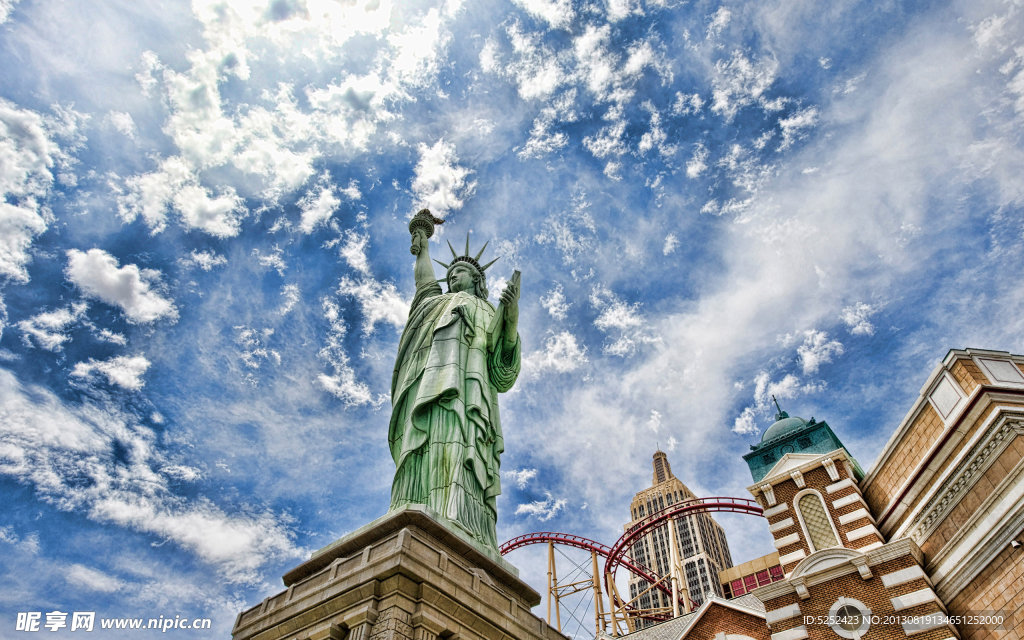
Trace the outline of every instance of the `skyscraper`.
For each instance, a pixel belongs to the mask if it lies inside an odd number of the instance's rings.
[[[684,587],[693,603],[701,603],[708,591],[723,595],[718,576],[721,571],[732,566],[732,560],[724,530],[708,513],[697,513],[675,519],[675,536],[683,583],[679,585],[681,595]],[[638,492],[630,504],[631,521],[625,525],[626,530],[654,513],[678,503],[695,499],[695,495],[673,474],[665,453],[659,450],[653,456],[653,474],[652,487]],[[669,522],[650,530],[633,544],[631,550],[631,558],[660,576],[670,576],[671,562]],[[641,597],[637,605],[643,609],[672,607],[671,598],[659,590],[653,588]],[[651,586],[648,582],[633,575],[629,582],[630,599],[634,599]],[[650,621],[641,621],[640,629],[654,623]]]

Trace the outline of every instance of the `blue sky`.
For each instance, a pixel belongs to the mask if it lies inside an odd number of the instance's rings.
[[[422,205],[447,220],[431,249],[443,258],[445,239],[487,248],[492,300],[515,268],[522,271],[523,372],[502,406],[506,445],[497,538],[540,530],[571,532],[611,543],[621,532],[631,495],[650,483],[650,457],[659,443],[679,476],[696,494],[744,496],[751,477],[740,457],[772,421],[771,394],[792,414],[827,421],[867,469],[938,361],[953,346],[1023,351],[1024,36],[1021,5],[1011,2],[677,2],[670,0],[549,0],[412,2],[315,0],[147,2],[0,0],[0,571],[10,586],[0,596],[0,625],[11,630],[17,611],[94,610],[101,616],[184,615],[213,618],[215,636],[226,637],[237,612],[280,589],[280,575],[318,548],[386,512],[393,466],[386,444],[391,366],[414,286],[406,220]],[[767,529],[738,516],[722,516],[737,562],[771,551]],[[509,558],[538,590],[545,580],[542,555],[526,549]]]

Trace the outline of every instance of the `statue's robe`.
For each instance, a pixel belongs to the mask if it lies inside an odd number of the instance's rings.
[[[391,386],[392,408],[388,442],[397,468],[392,488],[391,511],[410,504],[424,504],[484,544],[496,549],[496,498],[500,493],[499,457],[504,448],[496,394],[512,388],[520,370],[520,342],[517,334],[513,346],[500,336],[489,350],[487,333],[496,309],[487,301],[465,292],[443,294],[436,282],[418,287],[400,344]]]

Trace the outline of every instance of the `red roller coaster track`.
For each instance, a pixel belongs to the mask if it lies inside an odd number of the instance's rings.
[[[610,581],[614,581],[615,571],[620,565],[651,584],[657,583],[659,589],[671,596],[671,588],[650,570],[627,559],[626,554],[631,544],[648,531],[669,519],[705,512],[732,512],[763,516],[763,508],[755,500],[726,497],[711,497],[700,499],[694,499],[672,505],[645,517],[628,529],[611,548],[592,540],[575,535],[552,532],[541,532],[522,535],[505,542],[500,548],[502,556],[522,546],[550,542],[595,552],[605,557],[605,591],[613,594]]]

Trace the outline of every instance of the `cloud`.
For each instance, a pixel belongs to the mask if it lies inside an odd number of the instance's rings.
[[[780,151],[787,149],[796,141],[801,138],[806,136],[806,129],[812,127],[817,124],[819,112],[817,108],[813,107],[808,108],[798,111],[786,118],[779,120],[779,124],[782,131],[782,141],[777,149]]]
[[[166,465],[166,459],[155,446],[158,436],[129,415],[89,405],[69,407],[50,391],[39,387],[26,388],[7,371],[0,369],[0,423],[5,424],[0,436],[0,473],[34,489],[37,498],[63,511],[80,514],[98,523],[120,527],[173,542],[216,569],[227,582],[252,584],[259,581],[259,570],[267,561],[299,558],[302,552],[294,546],[289,517],[257,510],[228,513],[204,498],[187,499],[170,492],[166,477],[155,470]]]
[[[549,217],[543,222],[541,232],[534,237],[535,241],[541,244],[552,244],[560,251],[564,265],[574,263],[588,250],[595,245],[596,237],[596,226],[593,218],[589,211],[590,205],[583,190],[574,190],[571,208],[567,211]]]
[[[104,251],[95,248],[85,252],[74,249],[67,251],[68,265],[65,271],[66,277],[87,296],[121,308],[130,323],[151,323],[161,319],[176,320],[179,314],[172,301],[161,296],[154,288],[160,285],[160,272],[152,269],[141,270],[133,263],[120,268],[117,259]]]
[[[549,313],[549,315],[557,320],[565,320],[569,309],[573,303],[567,303],[563,292],[563,288],[561,284],[556,284],[556,286],[549,291],[546,296],[540,298],[541,306]]]
[[[651,414],[646,426],[654,433],[656,434],[659,432],[662,425],[662,414],[656,410],[652,410]]]
[[[112,111],[108,113],[106,118],[115,129],[123,135],[130,139],[134,139],[137,131],[135,122],[130,113],[124,112]]]
[[[542,521],[547,521],[551,519],[562,509],[566,506],[566,500],[562,499],[555,500],[550,493],[546,493],[547,497],[544,501],[538,501],[518,505],[514,515],[525,515],[535,517]]]
[[[541,34],[525,32],[519,22],[515,22],[507,27],[506,31],[513,50],[513,58],[509,65],[504,69],[503,74],[513,80],[517,86],[519,96],[525,100],[543,99],[549,97],[561,86],[571,81],[570,75],[564,67],[565,61],[551,48],[543,44]]]
[[[348,406],[371,405],[377,408],[389,399],[386,395],[380,394],[375,398],[366,384],[356,380],[355,373],[350,364],[349,358],[344,348],[343,339],[347,331],[339,306],[327,297],[322,299],[324,315],[329,324],[329,329],[324,347],[319,351],[318,356],[332,368],[332,374],[321,373],[317,379],[322,388]]]
[[[252,254],[257,260],[261,267],[275,269],[279,275],[283,276],[286,269],[287,265],[283,258],[283,250],[280,246],[275,244],[271,253],[264,254],[257,248],[252,249]]]
[[[26,266],[30,259],[29,248],[34,238],[45,231],[52,217],[42,205],[53,181],[52,171],[58,149],[47,130],[44,119],[40,114],[16,106],[0,97],[0,276],[22,283],[29,281]],[[0,3],[0,24],[14,5]]]
[[[0,0],[0,24],[6,22],[14,7],[20,0]]]
[[[19,321],[17,325],[23,334],[23,340],[26,346],[31,347],[36,346],[51,351],[58,352],[63,350],[63,344],[71,339],[66,330],[75,323],[84,318],[88,307],[86,303],[73,303],[67,307],[49,312],[44,312],[25,320]]]
[[[284,300],[278,310],[279,315],[287,315],[301,299],[300,291],[298,285],[292,284],[282,286],[281,295],[284,299]]]
[[[338,208],[341,202],[335,193],[334,185],[322,184],[310,190],[306,194],[297,204],[301,212],[300,229],[303,233],[310,234],[318,227],[326,224],[333,214]]]
[[[235,326],[234,328],[237,333],[235,341],[242,349],[238,354],[244,364],[248,369],[257,370],[265,363],[281,364],[281,355],[279,351],[268,348],[268,342],[275,332],[273,328],[265,328],[261,330],[245,326]],[[258,386],[258,380],[251,371],[245,378],[254,386]]]
[[[703,107],[704,102],[698,93],[690,94],[686,94],[681,92],[677,92],[675,101],[672,106],[672,113],[675,115],[687,115],[699,113]]]
[[[876,313],[879,309],[879,307],[863,303],[858,303],[843,309],[839,318],[847,325],[853,335],[863,335],[870,336],[874,335],[875,329],[874,325],[869,321],[870,316]]]
[[[534,17],[544,20],[553,28],[568,28],[575,16],[570,0],[513,0],[515,4],[521,7]]]
[[[602,285],[595,285],[590,296],[591,305],[600,312],[593,325],[603,332],[612,334],[612,340],[605,343],[603,350],[605,354],[623,357],[633,355],[641,344],[656,343],[659,339],[646,333],[646,320],[639,311],[641,303],[628,304]]]
[[[476,182],[467,182],[467,178],[473,171],[459,165],[459,161],[454,144],[448,143],[441,139],[431,147],[421,143],[418,147],[420,158],[414,170],[415,177],[412,183],[412,189],[417,201],[417,207],[426,207],[440,217],[452,210],[461,209],[466,199],[472,197],[475,192]]]
[[[843,355],[844,350],[843,345],[836,340],[828,341],[828,333],[821,331],[809,330],[804,332],[805,338],[804,342],[798,349],[798,355],[804,374],[816,373],[822,364],[830,363],[833,356]]]
[[[586,354],[586,348],[579,345],[575,336],[569,332],[564,330],[556,334],[550,335],[545,342],[543,350],[531,354],[524,359],[523,369],[535,376],[547,371],[554,371],[560,373],[575,371],[588,361]]]
[[[716,37],[721,34],[722,30],[730,23],[731,13],[726,7],[722,6],[715,13],[710,16],[707,29],[707,38],[710,39]]]
[[[723,116],[727,122],[732,120],[740,109],[763,99],[764,94],[774,82],[778,71],[779,63],[773,58],[753,61],[737,49],[728,60],[719,60],[715,65],[715,73],[712,79],[712,111]]]
[[[709,157],[709,152],[703,143],[698,142],[694,147],[694,151],[691,159],[686,162],[686,174],[688,178],[694,179],[698,177],[707,170],[708,166],[707,162]]]
[[[241,229],[241,221],[248,212],[242,199],[230,185],[222,187],[220,195],[214,196],[211,190],[201,185],[197,171],[182,158],[177,156],[163,160],[157,171],[129,177],[125,182],[127,192],[118,196],[118,215],[128,223],[141,216],[155,235],[166,229],[169,209],[177,212],[184,228],[201,230],[215,237],[226,238],[237,236]]]
[[[142,375],[147,371],[151,364],[149,360],[142,355],[136,356],[118,356],[105,361],[98,361],[91,358],[86,362],[76,363],[70,375],[81,378],[89,378],[95,373],[100,373],[104,375],[110,385],[119,387],[132,391],[139,391],[145,384]]]
[[[370,335],[378,322],[385,322],[399,329],[404,328],[409,315],[410,301],[404,300],[399,294],[394,284],[389,282],[383,283],[371,278],[364,278],[356,280],[344,276],[339,283],[338,290],[338,295],[354,297],[359,304],[363,317],[363,335]]]
[[[366,249],[369,243],[369,237],[350,229],[345,231],[344,237],[345,241],[338,252],[345,260],[349,267],[368,277],[370,276],[370,268],[368,259],[366,253]]]
[[[189,257],[179,259],[179,263],[182,267],[187,268],[195,266],[207,272],[211,271],[214,267],[223,265],[227,263],[227,259],[223,255],[219,255],[211,251],[200,251],[192,250]]]
[[[77,588],[100,593],[111,593],[119,591],[125,586],[123,582],[98,570],[79,564],[74,564],[67,568],[65,578],[68,583]]]
[[[663,246],[663,254],[667,256],[675,251],[679,244],[679,240],[675,234],[668,234],[665,238]]]
[[[525,489],[528,482],[536,477],[538,472],[536,468],[530,469],[525,469],[525,468],[518,471],[513,470],[501,472],[503,476],[510,479],[516,486],[520,490]]]

